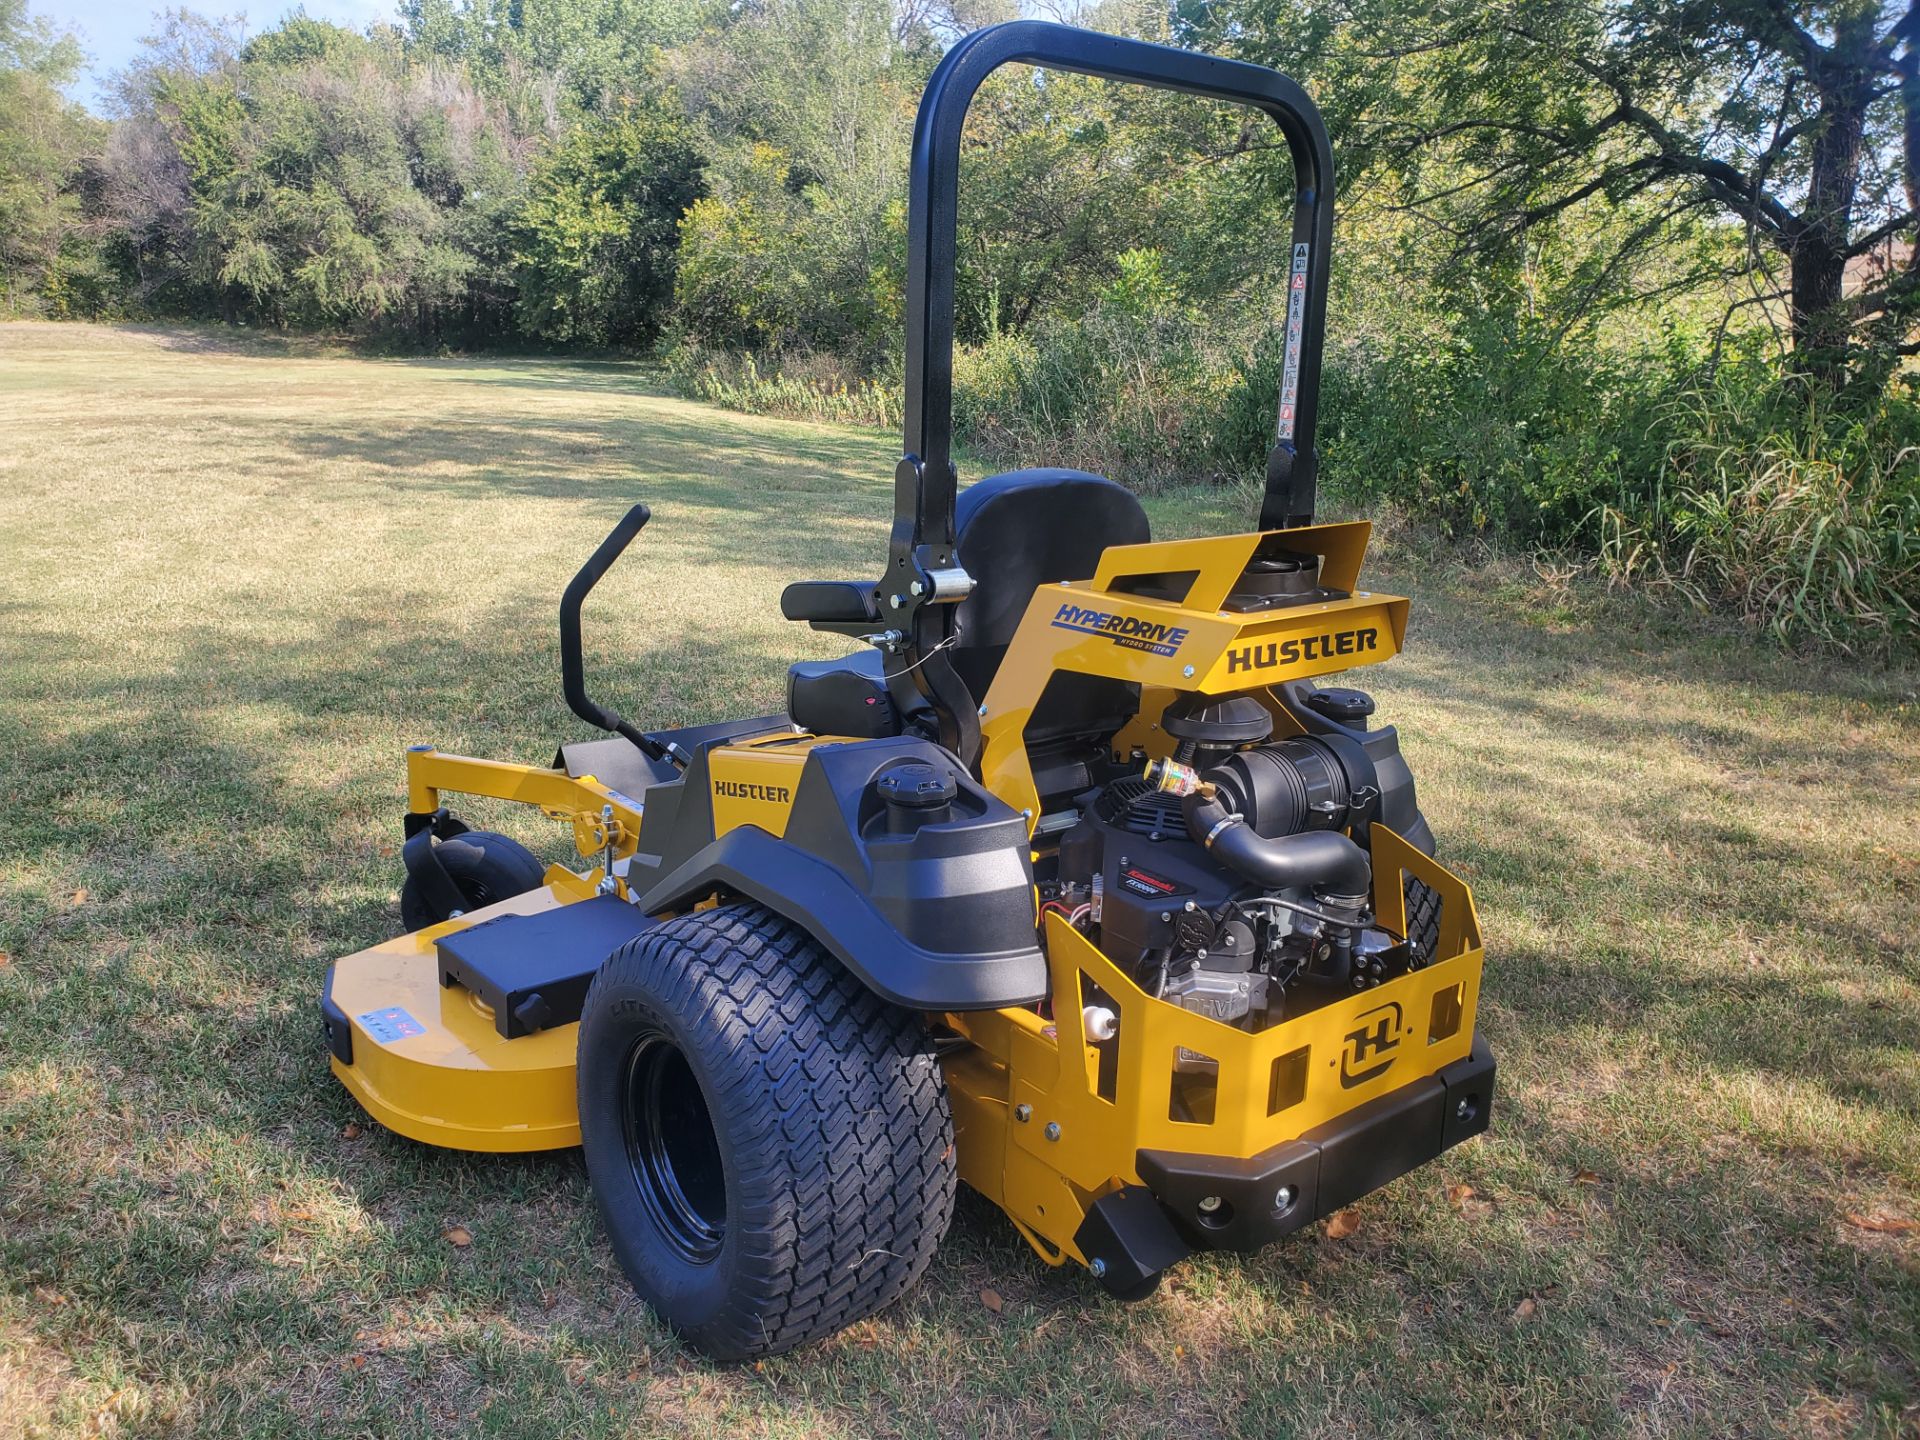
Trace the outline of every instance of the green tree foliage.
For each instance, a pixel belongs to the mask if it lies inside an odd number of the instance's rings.
[[[1576,251],[1564,265],[1564,297],[1581,309],[1603,301],[1710,289],[1742,307],[1778,306],[1797,364],[1833,382],[1864,373],[1876,391],[1901,356],[1920,350],[1920,268],[1910,241],[1920,220],[1920,5],[1864,0],[1628,0],[1603,6],[1590,0],[1361,0],[1348,43],[1379,69],[1377,153],[1393,161],[1403,205],[1460,238],[1453,258],[1470,266],[1511,259],[1544,236],[1572,238]]]
[[[658,107],[627,102],[584,121],[537,163],[517,220],[513,259],[518,290],[516,316],[525,331],[554,342],[634,346],[654,339],[672,295],[679,221],[699,192],[699,164],[685,120]]]
[[[81,57],[76,42],[26,14],[25,0],[0,0],[0,312],[13,313],[43,306],[56,314],[97,312],[105,303],[97,254],[80,233],[81,203],[74,182],[100,139],[99,127],[62,93],[77,72]]]
[[[698,126],[708,158],[709,196],[690,212],[682,228],[683,264],[678,292],[685,326],[695,337],[721,344],[800,345],[877,355],[895,339],[904,275],[904,183],[913,104],[930,68],[930,57],[905,49],[896,36],[894,11],[882,0],[755,0],[671,60],[670,74]]]
[[[663,49],[692,38],[709,6],[706,0],[401,0],[400,13],[411,41],[422,54],[468,66],[490,86],[509,85],[530,75],[552,76],[574,103],[591,108],[613,105],[644,90],[648,73]]]
[[[120,87],[127,143],[114,153],[112,198],[121,208],[137,273],[157,280],[151,296],[162,303],[215,304],[225,316],[274,324],[400,332],[419,338],[495,335],[510,326],[511,262],[504,235],[517,212],[537,137],[516,133],[500,103],[477,90],[461,73],[436,63],[412,64],[392,31],[363,35],[297,14],[236,52],[205,26],[179,17]]]

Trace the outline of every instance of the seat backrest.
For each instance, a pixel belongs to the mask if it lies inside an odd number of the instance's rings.
[[[1144,543],[1150,539],[1149,521],[1136,496],[1120,484],[1090,473],[1060,468],[1036,468],[990,476],[963,490],[956,501],[956,550],[959,563],[975,578],[975,589],[958,609],[959,639],[951,651],[953,664],[977,700],[984,697],[1035,590],[1044,583],[1091,579],[1108,547]],[[1047,731],[1059,733],[1082,722],[1091,725],[1131,695],[1131,687],[1093,677],[1056,681],[1044,718]]]

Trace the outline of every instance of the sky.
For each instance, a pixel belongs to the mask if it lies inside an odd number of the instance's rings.
[[[29,0],[30,11],[77,35],[89,56],[90,66],[74,92],[76,98],[97,110],[106,75],[124,66],[137,50],[139,39],[153,30],[156,10],[182,5],[210,15],[243,14],[250,34],[268,28],[296,6],[297,0],[229,0],[195,4],[187,0]],[[304,7],[308,15],[361,29],[374,21],[392,19],[396,8],[392,0],[305,0]]]

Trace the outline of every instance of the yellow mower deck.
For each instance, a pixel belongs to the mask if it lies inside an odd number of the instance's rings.
[[[560,1149],[580,1144],[575,1082],[576,1023],[508,1040],[497,1032],[493,1012],[462,986],[442,986],[435,946],[438,938],[500,915],[533,915],[589,896],[593,892],[568,871],[551,884],[454,920],[387,941],[337,961],[331,973],[329,997],[350,1028],[352,1064],[332,1058],[331,1070],[373,1117],[404,1137],[447,1148],[498,1153]]]
[[[1099,1051],[1033,1010],[1015,1009],[945,1017],[974,1043],[943,1061],[955,1115],[957,1158],[963,1180],[1002,1207],[1048,1263],[1083,1260],[1073,1240],[1091,1202],[1119,1183],[1140,1183],[1135,1158],[1143,1148],[1231,1158],[1259,1155],[1442,1070],[1472,1051],[1483,957],[1479,924],[1467,886],[1444,868],[1380,826],[1375,833],[1377,911],[1386,925],[1403,928],[1402,878],[1412,874],[1443,897],[1439,962],[1262,1032],[1248,1033],[1147,995],[1056,914],[1047,929],[1055,996],[1073,996],[1090,980],[1119,1008],[1122,1042],[1109,1082],[1101,1083]],[[579,1143],[575,1077],[576,1023],[506,1040],[496,1030],[493,1012],[460,985],[442,986],[435,946],[440,938],[498,916],[535,914],[592,897],[590,880],[556,867],[543,888],[345,957],[334,965],[329,994],[351,1028],[352,1065],[333,1059],[332,1070],[372,1116],[400,1135],[446,1148],[501,1153],[569,1148]],[[1212,1112],[1194,1119],[1173,1119],[1168,1102],[1177,1061],[1197,1055],[1218,1066]]]

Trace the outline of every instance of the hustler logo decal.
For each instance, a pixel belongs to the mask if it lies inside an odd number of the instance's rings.
[[[713,786],[716,796],[738,799],[774,803],[785,805],[791,803],[791,792],[788,787],[767,785],[715,779]]]
[[[1243,645],[1227,652],[1227,670],[1229,675],[1247,671],[1286,667],[1304,662],[1370,653],[1377,649],[1378,630],[1370,627],[1348,631],[1270,642]]]
[[[1385,1073],[1393,1063],[1403,1036],[1403,1011],[1399,1002],[1389,1002],[1362,1015],[1353,1030],[1346,1034],[1340,1069],[1342,1088],[1355,1088]]]
[[[1164,657],[1174,656],[1190,633],[1187,628],[1077,606],[1070,603],[1061,605],[1052,626],[1106,638],[1122,648],[1141,650]]]

